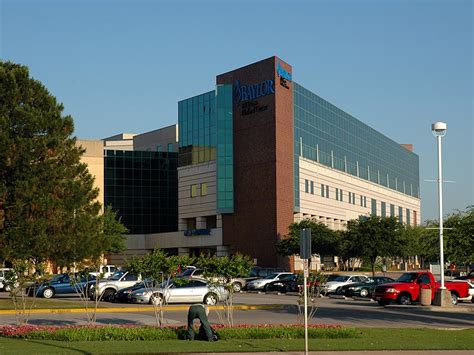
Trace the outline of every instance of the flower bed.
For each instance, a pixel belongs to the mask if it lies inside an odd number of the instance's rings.
[[[92,341],[125,340],[129,341],[144,340],[152,341],[157,340],[168,340],[185,339],[186,327],[167,327],[137,326],[133,325],[125,326],[66,326],[62,327],[56,326],[40,326],[26,325],[24,326],[0,326],[0,336],[17,338],[68,341]],[[304,337],[304,327],[300,325],[241,325],[233,327],[214,326],[222,340],[233,339],[295,339]],[[308,330],[309,338],[353,338],[359,336],[355,328],[344,328],[340,326],[318,325],[309,325]]]

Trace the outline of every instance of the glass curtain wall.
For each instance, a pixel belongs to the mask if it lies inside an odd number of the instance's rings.
[[[295,163],[295,189],[299,188],[298,161],[299,156],[316,161],[329,167],[348,173],[411,196],[419,197],[419,159],[417,155],[343,111],[298,84],[294,82],[294,141]],[[295,210],[299,209],[299,191],[295,190]]]
[[[177,153],[142,151],[121,151],[107,150],[105,156],[105,167],[104,192],[105,205],[111,205],[120,217],[125,226],[129,229],[129,234],[140,234],[169,232],[178,230],[177,181]]]

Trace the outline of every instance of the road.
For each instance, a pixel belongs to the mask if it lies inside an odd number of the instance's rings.
[[[318,324],[339,324],[345,326],[368,327],[421,327],[444,328],[474,328],[474,303],[463,303],[450,310],[428,309],[417,306],[397,306],[379,307],[377,303],[364,300],[357,300],[337,298],[323,298],[317,300],[318,308],[311,323]],[[239,310],[234,311],[234,324],[293,324],[298,323],[299,315],[297,304],[298,296],[291,295],[242,293],[235,296],[234,304],[239,305],[245,304],[258,305],[276,305],[273,309]],[[97,314],[98,324],[121,324],[152,325],[156,324],[154,312],[126,311],[127,304],[107,304],[113,307],[123,307],[125,312],[101,313]],[[86,324],[86,316],[82,313],[62,313],[56,314],[46,313],[44,314],[31,314],[30,319],[30,324],[47,325]],[[172,325],[184,324],[186,317],[186,309],[176,311],[165,311],[165,317],[166,323]],[[223,312],[212,310],[210,314],[210,323],[221,323]],[[15,324],[15,315],[0,315],[0,324]],[[57,299],[57,302],[78,300],[73,296]]]

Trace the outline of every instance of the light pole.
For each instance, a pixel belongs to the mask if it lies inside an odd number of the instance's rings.
[[[443,122],[437,122],[432,124],[432,129],[433,135],[437,138],[438,158],[438,196],[439,218],[439,232],[440,254],[440,262],[441,284],[441,292],[446,289],[444,279],[444,254],[443,231],[443,213],[442,188],[443,184],[442,175],[442,144],[441,140],[443,136],[445,136],[447,129],[447,124]]]

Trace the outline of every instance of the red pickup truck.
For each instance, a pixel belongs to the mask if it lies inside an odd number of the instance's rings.
[[[430,272],[425,271],[421,272],[410,272],[402,274],[395,282],[383,284],[377,287],[376,288],[373,297],[382,307],[395,301],[399,304],[406,305],[419,300],[420,292],[420,288],[430,288],[432,292],[432,302],[436,291],[440,286],[440,283],[435,281],[433,274]],[[469,297],[469,286],[467,282],[453,282],[445,281],[445,287],[450,290],[453,304],[457,304],[458,298]]]

